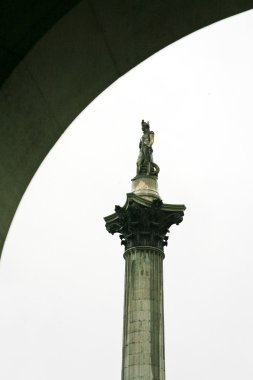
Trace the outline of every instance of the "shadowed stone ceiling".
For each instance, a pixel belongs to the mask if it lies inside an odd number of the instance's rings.
[[[151,55],[173,42],[186,35],[219,20],[253,8],[253,0],[127,0],[123,1],[115,0],[57,0],[44,0],[39,2],[30,0],[4,0],[0,6],[0,152],[0,251],[1,251],[11,222],[21,198],[31,179],[42,161],[60,136],[72,121],[90,102],[119,77]]]

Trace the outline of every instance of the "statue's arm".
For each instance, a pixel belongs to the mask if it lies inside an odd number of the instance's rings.
[[[151,147],[153,145],[154,141],[154,132],[151,131],[149,137],[149,147]]]

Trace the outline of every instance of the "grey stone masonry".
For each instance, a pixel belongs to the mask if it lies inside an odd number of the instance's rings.
[[[124,255],[125,259],[125,288],[124,311],[123,348],[122,365],[122,380],[165,380],[164,335],[163,289],[163,261],[164,255],[162,250],[152,247],[136,247],[126,250]]]

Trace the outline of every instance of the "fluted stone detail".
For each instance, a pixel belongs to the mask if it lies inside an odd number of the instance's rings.
[[[165,380],[164,334],[163,290],[163,261],[164,255],[161,250],[151,247],[135,247],[127,250],[124,255],[125,259],[125,289],[124,312],[123,354],[122,363],[122,380]]]

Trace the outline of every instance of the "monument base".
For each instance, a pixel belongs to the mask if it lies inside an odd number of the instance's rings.
[[[152,201],[155,199],[160,199],[159,193],[158,192],[158,188],[157,177],[143,174],[139,175],[138,175],[132,179],[132,192],[137,195],[141,197],[150,201]]]

